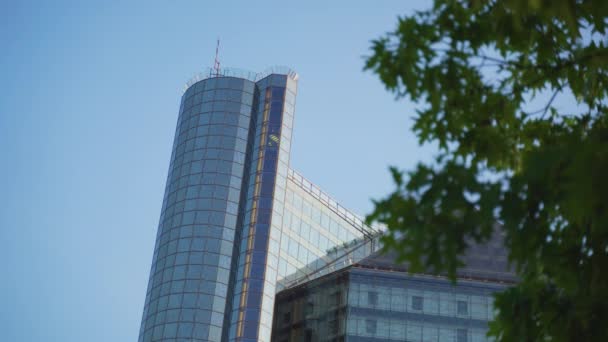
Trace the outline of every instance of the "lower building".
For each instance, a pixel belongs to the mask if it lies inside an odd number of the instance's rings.
[[[490,341],[487,337],[488,322],[494,318],[493,294],[513,284],[517,279],[508,267],[506,257],[500,237],[496,236],[489,244],[473,247],[465,257],[466,266],[458,271],[458,280],[456,285],[443,276],[408,273],[407,265],[399,265],[394,262],[396,255],[377,252],[345,268],[286,289],[276,294],[272,341],[283,342],[325,341],[372,342],[378,341],[475,342]]]

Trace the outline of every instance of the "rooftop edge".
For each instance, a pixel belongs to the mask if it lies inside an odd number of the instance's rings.
[[[183,89],[183,93],[190,87],[197,82],[211,78],[220,77],[232,77],[244,79],[254,82],[256,82],[272,74],[276,74],[285,75],[295,81],[298,81],[299,75],[294,70],[286,66],[273,66],[261,72],[255,72],[238,68],[221,68],[219,71],[212,68],[205,68],[203,71],[196,74],[186,82]]]

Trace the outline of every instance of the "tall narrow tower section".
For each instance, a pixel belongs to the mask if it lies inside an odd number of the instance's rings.
[[[279,254],[283,206],[287,186],[290,146],[298,74],[290,70],[268,72],[263,74],[247,73],[219,69],[219,62],[216,57],[216,68],[190,85],[182,96],[145,303],[139,341],[269,341],[270,337]]]

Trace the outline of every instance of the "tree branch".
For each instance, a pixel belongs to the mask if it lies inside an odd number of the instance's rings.
[[[527,112],[523,112],[527,115],[530,116],[536,115],[542,113],[541,120],[544,119],[545,116],[559,92],[561,92],[562,88],[561,86],[555,90],[550,99],[544,107],[538,110],[526,113]]]

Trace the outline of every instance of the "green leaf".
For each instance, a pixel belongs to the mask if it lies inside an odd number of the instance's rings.
[[[447,274],[453,281],[469,242],[482,243],[489,239],[498,221],[511,259],[521,282],[496,297],[497,316],[490,326],[490,334],[500,341],[608,341],[608,220],[608,52],[605,36],[608,19],[608,2],[600,0],[528,1],[524,0],[476,1],[435,0],[431,9],[400,17],[395,30],[372,42],[372,55],[366,60],[365,69],[376,73],[389,91],[417,102],[419,108],[410,115],[414,118],[413,131],[421,143],[434,142],[441,149],[433,165],[420,165],[408,172],[389,168],[397,189],[385,198],[374,201],[374,211],[366,219],[383,223],[390,229],[384,238],[385,248],[397,251],[400,260],[411,264],[410,270]],[[576,99],[577,105],[563,106],[569,99]]]

